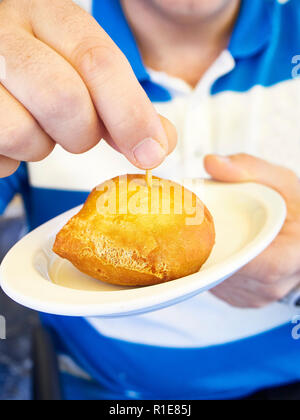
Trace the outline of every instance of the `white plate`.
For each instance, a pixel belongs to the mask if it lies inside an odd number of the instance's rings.
[[[286,214],[285,202],[278,193],[261,185],[253,184],[226,184],[207,181],[202,182],[189,181],[184,184],[196,192],[208,207],[215,219],[216,231],[216,245],[208,261],[198,273],[168,283],[142,288],[127,288],[109,285],[90,278],[77,270],[71,264],[55,255],[51,250],[55,236],[62,227],[79,209],[74,209],[52,220],[29,234],[16,245],[8,254],[1,265],[0,273],[1,287],[12,299],[25,306],[39,311],[53,314],[75,316],[120,316],[143,313],[169,306],[212,288],[230,276],[262,252],[274,239],[279,232],[285,220]]]

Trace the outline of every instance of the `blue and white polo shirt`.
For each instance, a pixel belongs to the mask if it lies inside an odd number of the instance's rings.
[[[292,309],[279,302],[262,309],[245,310],[232,308],[207,292],[177,305],[148,314],[116,319],[83,319],[43,315],[43,320],[57,332],[59,350],[72,359],[86,373],[82,376],[93,378],[84,390],[81,382],[76,398],[165,399],[223,399],[238,398],[264,388],[300,381],[300,341],[292,337]],[[177,127],[179,134],[179,147],[155,173],[166,178],[205,176],[202,164],[203,156],[208,153],[230,154],[245,152],[290,168],[300,174],[300,0],[281,1],[271,0],[242,0],[241,10],[228,49],[223,52],[194,89],[183,81],[144,67],[137,45],[123,13],[119,0],[86,1],[77,1],[90,11],[126,55],[139,81],[160,113],[169,118]],[[33,228],[68,209],[82,203],[91,189],[104,180],[120,174],[136,172],[134,167],[103,142],[93,150],[80,156],[68,154],[58,146],[46,161],[21,166],[16,174],[0,181],[0,210],[3,211],[16,192],[22,193],[28,214],[29,226]]]

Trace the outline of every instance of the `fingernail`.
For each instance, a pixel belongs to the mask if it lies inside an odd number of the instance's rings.
[[[167,153],[157,141],[151,138],[146,138],[137,145],[133,150],[134,155],[137,162],[142,168],[146,169],[150,169],[154,168],[160,164],[166,157]]]
[[[227,164],[231,163],[231,161],[229,157],[220,155],[215,155],[215,156],[217,159],[218,160],[223,163],[227,163]]]

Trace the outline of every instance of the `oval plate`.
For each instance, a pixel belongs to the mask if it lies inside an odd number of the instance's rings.
[[[135,288],[128,288],[109,285],[93,279],[81,273],[68,262],[55,255],[51,250],[56,234],[71,217],[78,212],[79,208],[74,209],[50,221],[29,234],[13,247],[4,260],[0,269],[1,286],[6,294],[20,304],[35,310],[52,314],[72,316],[92,316],[111,317],[138,314],[160,309],[182,301],[212,288],[226,279],[261,253],[274,239],[281,229],[286,217],[286,206],[282,197],[273,190],[258,184],[226,184],[209,181],[192,180],[184,182],[184,185],[194,191],[208,207],[214,217],[216,228],[216,244],[210,258],[198,273],[170,282],[154,286]]]

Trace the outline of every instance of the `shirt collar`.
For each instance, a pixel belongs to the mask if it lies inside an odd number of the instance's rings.
[[[268,45],[270,41],[272,33],[272,13],[276,0],[242,0],[240,11],[231,39],[229,46],[229,50],[234,58],[244,58],[256,55]]]
[[[269,42],[271,37],[272,15],[272,9],[276,0],[242,0],[240,11],[231,39],[229,46],[229,50],[234,58],[245,58],[256,54],[266,47]],[[119,0],[103,0],[101,1],[93,1],[93,15],[102,27],[125,54],[131,65],[137,78],[141,82],[150,80],[150,77],[143,63],[141,55],[132,32],[128,24]]]

